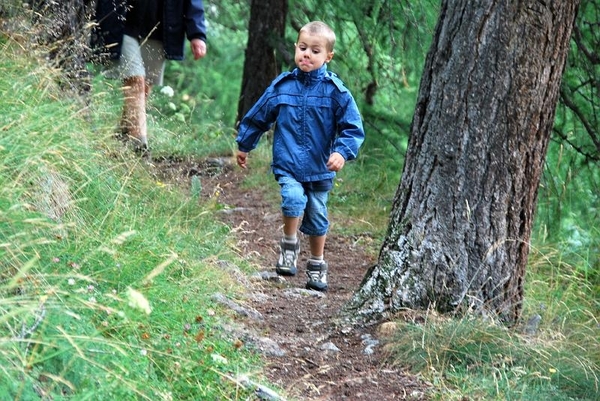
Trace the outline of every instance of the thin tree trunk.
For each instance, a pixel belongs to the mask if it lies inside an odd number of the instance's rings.
[[[444,0],[434,38],[425,66],[410,135],[410,139],[401,182],[393,202],[390,225],[376,265],[367,273],[359,290],[343,310],[345,314],[366,321],[378,320],[405,308],[435,308],[442,312],[475,310],[497,316],[510,324],[519,318],[523,296],[523,284],[538,186],[541,176],[578,1],[562,0],[546,1],[460,0]]]
[[[271,82],[281,71],[280,65],[276,57],[275,49],[279,47],[279,42],[283,39],[288,6],[287,0],[252,0],[249,25],[249,36],[245,56],[241,93],[238,105],[238,111],[236,121],[240,121],[246,113],[259,98]]]

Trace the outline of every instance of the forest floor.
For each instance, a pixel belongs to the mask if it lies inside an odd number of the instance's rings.
[[[257,278],[249,280],[248,295],[236,320],[241,321],[244,343],[259,350],[265,361],[264,373],[270,382],[281,389],[285,396],[295,400],[368,400],[375,401],[398,400],[427,400],[429,386],[424,380],[386,362],[383,339],[379,338],[377,326],[344,328],[335,322],[338,311],[357,289],[365,273],[374,260],[355,238],[344,236],[334,230],[328,234],[324,255],[329,265],[329,290],[324,293],[304,289],[306,282],[307,239],[303,238],[298,273],[295,277],[278,277],[274,271],[281,231],[280,212],[276,204],[267,200],[262,190],[247,191],[240,184],[247,173],[233,164],[233,159],[218,159],[199,161],[181,161],[160,159],[152,162],[160,178],[190,187],[191,175],[199,175],[202,187],[201,197],[208,198],[218,192],[219,203],[227,206],[217,217],[232,228],[239,253],[257,267]]]

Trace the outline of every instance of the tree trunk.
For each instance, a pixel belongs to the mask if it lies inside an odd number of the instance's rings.
[[[252,0],[250,14],[248,43],[246,48],[241,93],[239,101],[236,121],[239,122],[247,112],[259,98],[272,81],[281,71],[275,52],[284,35],[285,24],[288,6],[287,0]]]
[[[344,314],[365,322],[381,320],[404,308],[434,308],[443,313],[475,311],[492,315],[508,323],[515,323],[520,314],[523,295],[523,285],[537,192],[551,130],[572,28],[579,2],[569,0],[525,1],[480,0],[476,2],[464,0],[443,0],[432,46],[426,60],[410,135],[410,139],[401,182],[394,199],[388,231],[375,266],[365,276],[360,288],[344,309]]]

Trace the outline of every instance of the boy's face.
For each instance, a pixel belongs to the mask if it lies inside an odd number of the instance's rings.
[[[325,37],[318,35],[312,35],[306,32],[301,32],[295,47],[295,61],[298,68],[304,72],[308,72],[319,69],[325,63],[330,61],[333,57],[334,53],[327,50],[327,42]]]

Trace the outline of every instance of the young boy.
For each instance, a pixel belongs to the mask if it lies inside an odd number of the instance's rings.
[[[327,264],[323,258],[326,235],[329,225],[327,210],[328,197],[336,172],[341,170],[347,160],[355,159],[365,136],[361,117],[353,96],[336,75],[327,70],[327,64],[333,57],[336,37],[332,29],[323,22],[315,21],[307,24],[300,30],[295,48],[295,61],[297,68],[290,72],[285,72],[277,77],[240,123],[236,140],[238,146],[237,163],[242,169],[247,167],[247,154],[256,147],[261,136],[275,123],[272,154],[272,170],[281,188],[283,224],[284,235],[280,242],[280,255],[276,265],[276,272],[281,275],[294,276],[297,272],[297,261],[300,248],[300,242],[297,233],[298,229],[309,237],[310,255],[307,265],[307,288],[322,291],[327,291]]]

